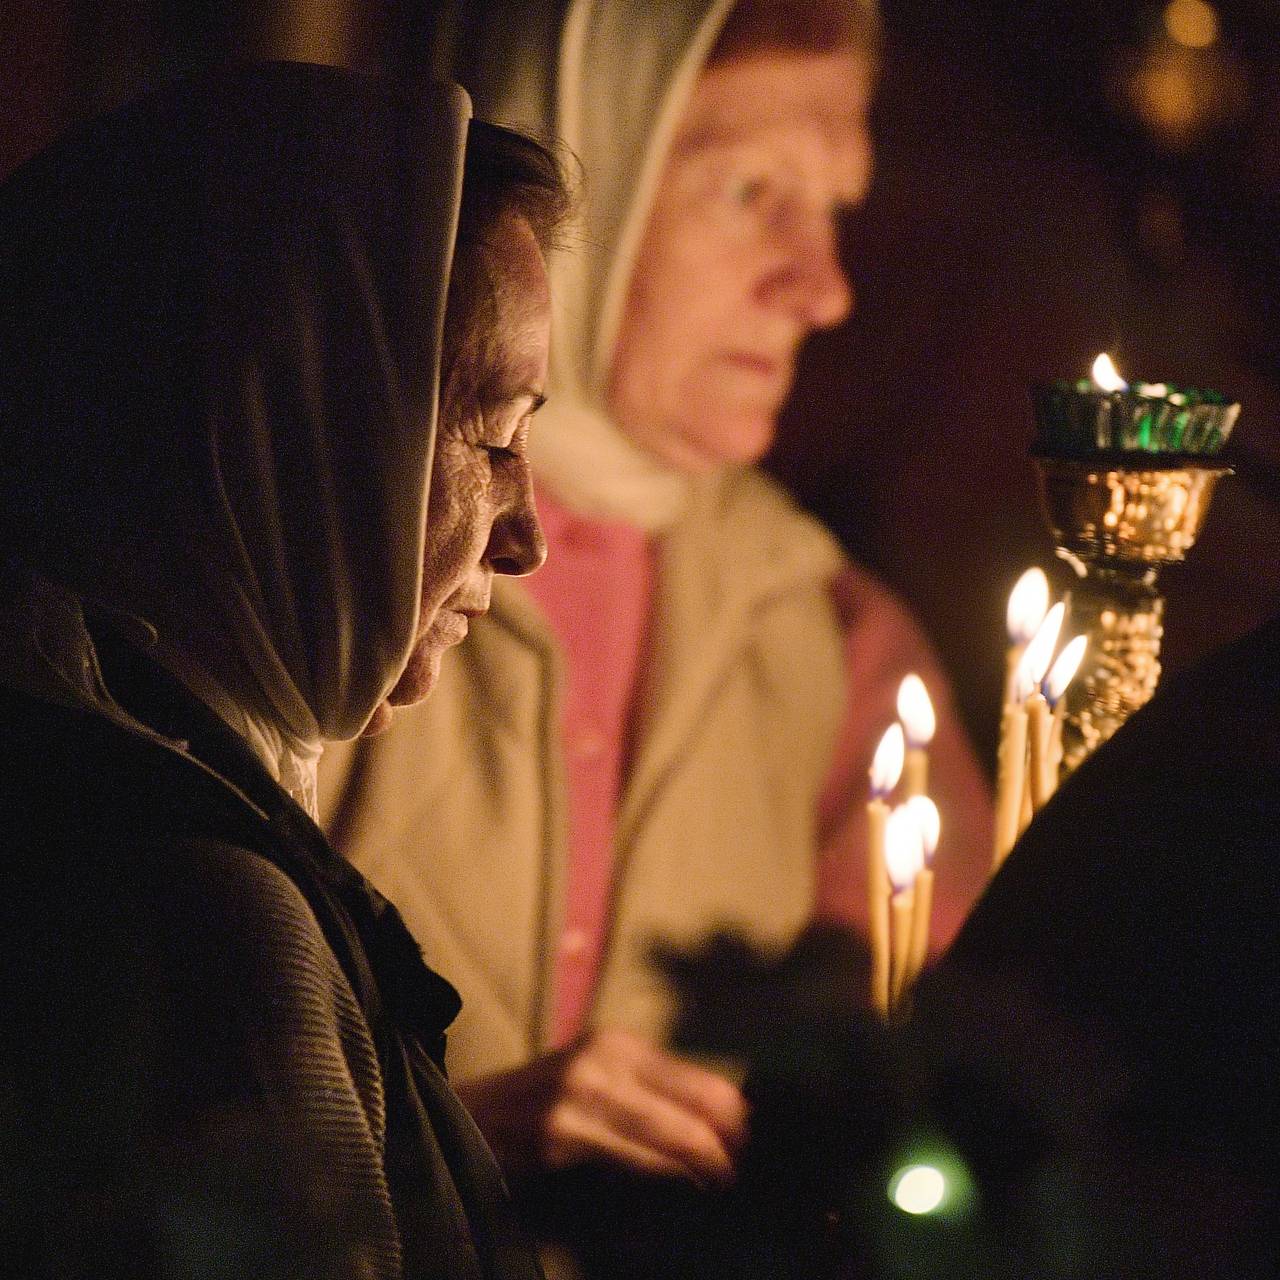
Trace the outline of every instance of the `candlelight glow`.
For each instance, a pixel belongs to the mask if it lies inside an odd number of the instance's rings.
[[[1101,390],[1110,392],[1127,390],[1128,385],[1118,372],[1109,354],[1102,352],[1095,360],[1092,366],[1091,375],[1094,382]]]
[[[1166,31],[1171,39],[1187,48],[1199,49],[1208,47],[1216,43],[1219,35],[1219,20],[1216,10],[1204,0],[1172,0],[1164,9],[1163,20]]]
[[[943,1201],[947,1188],[946,1180],[941,1171],[932,1165],[918,1164],[906,1167],[898,1173],[891,1184],[890,1197],[893,1204],[902,1211],[914,1215],[921,1215],[933,1212]]]
[[[1051,705],[1055,705],[1063,695],[1077,672],[1087,646],[1087,637],[1079,634],[1066,644],[1051,668],[1044,682],[1044,694]]]
[[[931,700],[923,681],[918,675],[913,673],[906,676],[901,683],[897,695],[897,711],[905,731],[907,742],[914,747],[926,746],[932,739],[936,730],[936,719]]]
[[[1065,614],[1065,605],[1060,601],[1050,609],[1026,649],[1018,668],[1016,683],[1016,692],[1019,699],[1024,700],[1040,685],[1051,662]]]
[[[1022,573],[1009,596],[1006,619],[1010,642],[1017,645],[1025,645],[1035,633],[1043,620],[1049,604],[1049,586],[1045,573],[1036,566]]]
[[[910,797],[906,802],[906,808],[913,813],[920,827],[925,865],[930,865],[939,843],[941,823],[939,811],[932,799],[923,795]]]
[[[924,864],[924,851],[923,834],[915,813],[906,805],[899,805],[889,816],[885,831],[885,862],[895,893],[910,888]]]
[[[884,796],[897,785],[903,769],[905,756],[905,744],[902,725],[895,723],[886,730],[877,747],[870,772],[872,794],[878,796]]]

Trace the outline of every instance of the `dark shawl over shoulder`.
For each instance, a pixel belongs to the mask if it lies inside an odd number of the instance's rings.
[[[459,1005],[452,987],[426,969],[396,913],[330,848],[310,820],[273,784],[236,736],[128,650],[101,644],[115,691],[167,728],[182,728],[201,764],[87,714],[0,694],[6,732],[0,766],[5,1035],[0,1161],[5,1255],[31,1276],[124,1277],[294,1276],[534,1277],[537,1268],[509,1216],[497,1166],[441,1074],[444,1031]]]

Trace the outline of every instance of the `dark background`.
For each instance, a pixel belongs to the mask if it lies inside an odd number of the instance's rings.
[[[1194,49],[1170,37],[1164,6],[1099,0],[886,0],[887,49],[877,116],[878,173],[870,199],[848,228],[846,252],[860,302],[853,319],[809,348],[771,465],[864,562],[902,593],[923,621],[951,672],[965,717],[990,761],[998,712],[1005,598],[1018,572],[1034,561],[1054,571],[1027,449],[1031,433],[1027,384],[1040,378],[1083,376],[1097,351],[1108,349],[1128,377],[1221,388],[1244,404],[1230,453],[1239,473],[1220,488],[1204,536],[1186,564],[1166,571],[1166,666],[1175,669],[1276,611],[1280,597],[1280,10],[1268,0],[1221,0],[1214,42]],[[402,70],[419,60],[436,13],[430,3],[291,0],[227,4],[182,0],[8,0],[0,12],[0,173],[5,173],[75,120],[121,100],[142,86],[231,58],[280,56]]]

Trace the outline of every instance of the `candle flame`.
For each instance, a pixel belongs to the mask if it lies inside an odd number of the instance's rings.
[[[938,809],[933,800],[927,796],[918,795],[912,797],[905,802],[906,806],[915,816],[921,831],[924,860],[926,867],[931,864],[940,839],[941,821]]]
[[[1087,646],[1087,637],[1079,634],[1066,644],[1051,668],[1044,682],[1045,696],[1051,705],[1056,704],[1065,692],[1078,670]]]
[[[900,892],[911,887],[924,864],[924,849],[923,834],[916,814],[906,805],[900,805],[889,815],[885,830],[885,863],[895,892]]]
[[[1065,614],[1065,603],[1059,602],[1050,609],[1028,645],[1018,668],[1016,682],[1018,699],[1024,700],[1040,685],[1051,662]]]
[[[1046,575],[1039,567],[1033,567],[1024,572],[1019,578],[1010,595],[1007,608],[1006,621],[1010,642],[1016,645],[1025,645],[1035,633],[1042,621],[1049,606],[1049,587]]]
[[[897,711],[904,728],[907,742],[913,747],[927,746],[936,732],[936,718],[932,703],[923,680],[916,673],[910,673],[902,681],[897,692]]]
[[[886,795],[897,785],[904,766],[905,744],[902,725],[895,723],[886,730],[877,746],[870,772],[872,793],[876,796]]]
[[[1111,392],[1127,390],[1128,385],[1118,372],[1109,354],[1105,352],[1099,354],[1093,363],[1091,373],[1093,381],[1100,390]]]

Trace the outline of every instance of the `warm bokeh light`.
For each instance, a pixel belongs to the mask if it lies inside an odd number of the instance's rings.
[[[1049,587],[1046,575],[1036,566],[1024,572],[1019,578],[1010,595],[1007,608],[1006,623],[1010,642],[1017,645],[1025,645],[1035,633],[1043,620],[1049,604]]]
[[[884,796],[897,785],[903,769],[905,756],[905,743],[902,725],[895,723],[886,730],[877,747],[870,770],[871,788],[874,795]]]
[[[1099,389],[1110,392],[1127,390],[1128,383],[1121,377],[1114,363],[1108,353],[1104,352],[1098,355],[1092,365],[1091,374],[1092,380]]]
[[[946,1180],[941,1171],[932,1165],[918,1164],[908,1166],[896,1173],[890,1185],[889,1194],[892,1203],[903,1212],[914,1215],[928,1214],[937,1209],[945,1197],[947,1188]]]
[[[1049,610],[1035,635],[1029,643],[1018,668],[1016,693],[1020,699],[1025,699],[1041,684],[1049,667],[1058,639],[1065,613],[1065,604],[1059,601]]]
[[[1087,646],[1087,637],[1079,634],[1066,644],[1052,666],[1044,682],[1045,696],[1051,704],[1055,704],[1062,697],[1078,670]]]
[[[900,684],[897,695],[897,711],[905,731],[907,742],[914,747],[926,746],[932,739],[936,730],[936,717],[932,703],[923,680],[915,673],[906,676]]]
[[[1148,44],[1120,76],[1117,86],[1125,107],[1136,115],[1158,146],[1177,151],[1197,146],[1222,126],[1249,110],[1248,76],[1238,57],[1221,40],[1195,47],[1164,35]],[[1184,6],[1213,11],[1196,0],[1176,0],[1170,10],[1181,10]]]
[[[897,806],[889,816],[885,830],[885,861],[891,883],[897,892],[907,889],[913,884],[924,863],[924,851],[923,834],[915,812],[905,805]]]
[[[1216,10],[1204,0],[1171,0],[1164,10],[1163,19],[1166,32],[1172,40],[1188,48],[1207,48],[1217,41],[1219,34],[1219,19]]]
[[[939,810],[932,799],[924,795],[910,797],[905,803],[905,807],[913,813],[920,828],[924,855],[926,866],[930,863],[937,848],[940,838],[941,821]]]

